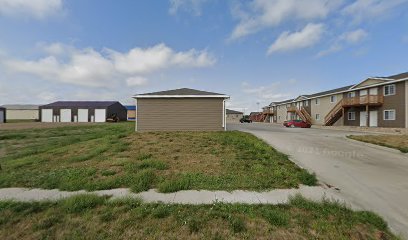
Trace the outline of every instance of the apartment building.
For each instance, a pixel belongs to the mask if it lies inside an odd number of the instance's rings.
[[[364,80],[357,84],[308,95],[302,95],[296,98],[280,102],[274,102],[264,108],[264,116],[271,116],[272,121],[264,121],[267,122],[282,123],[287,120],[301,119],[314,125],[339,126],[387,127],[400,128],[408,128],[408,72],[387,77],[372,77]]]

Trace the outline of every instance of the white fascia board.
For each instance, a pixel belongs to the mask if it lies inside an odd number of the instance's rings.
[[[137,99],[140,98],[218,98],[229,99],[230,97],[231,96],[223,95],[136,95],[132,97]]]

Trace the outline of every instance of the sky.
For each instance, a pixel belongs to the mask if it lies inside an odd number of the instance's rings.
[[[155,0],[0,0],[0,104],[44,104],[59,100],[117,100],[125,104],[133,104],[132,96],[137,94],[185,87],[231,95],[227,107],[248,113],[272,102],[353,84],[373,76],[388,76],[408,71],[408,0]]]

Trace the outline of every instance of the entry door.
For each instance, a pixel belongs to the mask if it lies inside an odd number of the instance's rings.
[[[370,127],[377,127],[378,125],[378,111],[370,111],[370,117],[369,121]]]
[[[367,115],[366,111],[361,111],[360,114],[360,126],[362,127],[366,127],[367,125],[367,121],[366,123],[367,119]]]
[[[106,122],[106,109],[95,109],[95,122]]]
[[[53,110],[51,109],[42,109],[41,112],[41,121],[44,122],[53,122]]]
[[[88,122],[88,109],[78,109],[78,122]]]
[[[61,109],[60,112],[60,121],[63,122],[72,122],[71,117],[71,109]]]
[[[0,111],[0,123],[4,123],[4,111]]]

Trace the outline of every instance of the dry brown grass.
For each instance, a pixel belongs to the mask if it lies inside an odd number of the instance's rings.
[[[300,184],[316,185],[316,178],[289,161],[287,156],[278,152],[261,140],[247,133],[235,132],[157,132],[135,133],[131,123],[72,126],[60,128],[11,131],[0,131],[0,143],[5,153],[0,159],[3,169],[0,178],[0,187],[31,187],[67,190],[92,190],[128,187],[135,191],[143,191],[154,187],[164,192],[170,192],[187,189],[230,190],[240,189],[261,190],[296,187]]]
[[[408,153],[408,135],[355,135],[351,136],[348,136],[352,139],[361,141],[374,144],[383,146],[397,149],[404,153]]]

